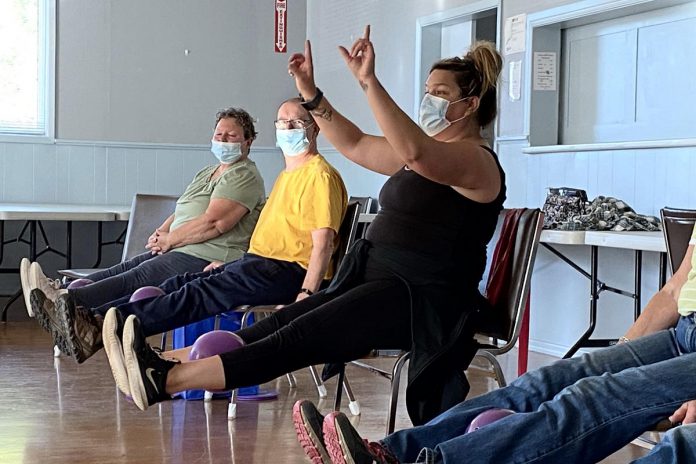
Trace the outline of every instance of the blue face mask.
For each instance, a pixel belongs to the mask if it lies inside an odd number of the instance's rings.
[[[212,140],[211,143],[211,151],[220,162],[224,164],[232,164],[241,158],[243,154],[240,142],[223,142]]]
[[[424,132],[431,137],[436,135],[443,131],[453,123],[462,119],[466,116],[460,118],[453,121],[447,121],[446,114],[450,105],[466,100],[467,97],[451,102],[443,98],[426,93],[423,98],[420,106],[419,117],[419,123]]]
[[[306,135],[306,129],[276,129],[276,146],[280,148],[285,156],[293,157],[307,151],[310,143]]]

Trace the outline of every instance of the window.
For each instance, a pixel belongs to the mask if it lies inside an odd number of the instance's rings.
[[[53,137],[54,66],[55,34],[55,0],[1,0],[0,5],[0,137],[19,136]]]

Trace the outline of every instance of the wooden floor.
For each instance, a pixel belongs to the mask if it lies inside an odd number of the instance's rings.
[[[144,413],[118,394],[103,351],[79,366],[68,358],[53,359],[50,339],[34,321],[27,319],[21,301],[11,307],[10,322],[0,325],[0,464],[67,463],[302,463],[306,462],[302,450],[296,442],[291,417],[291,405],[300,398],[318,399],[307,372],[297,372],[298,388],[290,389],[285,378],[264,386],[278,389],[281,395],[277,401],[240,404],[236,421],[228,421],[226,417],[227,402],[223,399],[210,402],[176,400],[156,405]],[[362,415],[352,418],[363,435],[372,439],[383,438],[386,406],[388,399],[386,382],[364,371],[349,369],[348,373],[361,406]],[[606,464],[626,463],[645,453],[641,448],[630,445],[602,462]],[[495,387],[493,382],[470,369],[474,395]],[[322,411],[330,411],[335,385],[333,381],[328,384],[329,398],[318,403]],[[553,361],[549,356],[533,355],[529,363],[534,367]],[[396,428],[409,427],[409,422],[401,406]],[[512,357],[504,363],[509,376],[514,376],[515,365]]]

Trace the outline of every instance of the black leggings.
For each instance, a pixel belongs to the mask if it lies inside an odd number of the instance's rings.
[[[292,371],[311,365],[332,362],[347,362],[364,356],[374,349],[411,349],[411,314],[409,290],[405,283],[394,277],[369,280],[337,296],[320,293],[285,307],[253,325],[236,333],[248,344],[240,349],[221,355],[225,374],[225,388],[230,389],[264,383]]]

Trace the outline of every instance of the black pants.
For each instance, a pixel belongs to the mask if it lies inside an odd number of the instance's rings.
[[[288,306],[251,326],[236,332],[248,344],[235,351],[221,354],[225,375],[225,386],[229,389],[264,383],[292,371],[311,365],[332,362],[347,362],[368,354],[372,349],[411,349],[411,314],[409,290],[405,283],[397,278],[375,270],[370,270],[368,266],[363,282],[340,295],[320,293]]]

